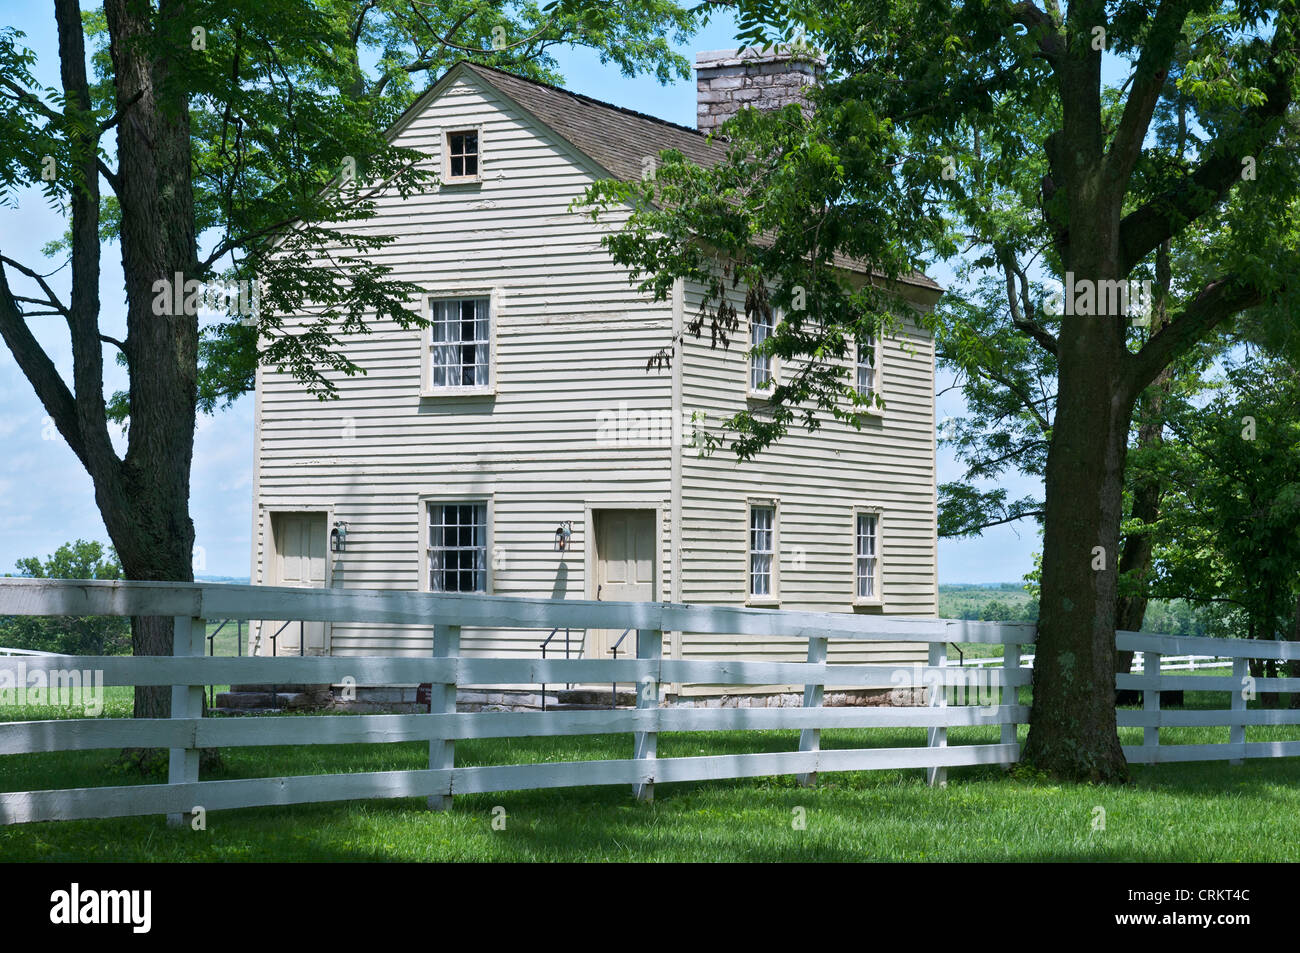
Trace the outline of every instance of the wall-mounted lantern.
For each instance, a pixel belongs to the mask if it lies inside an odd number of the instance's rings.
[[[570,544],[572,533],[572,520],[567,521],[562,521],[556,529],[554,537],[554,550],[561,552],[567,551]]]
[[[336,553],[341,553],[345,551],[346,545],[347,529],[348,523],[345,521],[335,521],[330,534],[330,551]]]

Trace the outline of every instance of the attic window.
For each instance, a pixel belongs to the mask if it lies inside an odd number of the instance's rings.
[[[480,174],[480,142],[478,130],[449,131],[446,135],[446,159],[445,180],[450,181],[478,181]]]

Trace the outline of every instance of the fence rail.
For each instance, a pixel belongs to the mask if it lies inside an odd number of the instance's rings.
[[[0,615],[168,615],[175,624],[174,657],[94,657],[27,655],[0,660],[0,681],[69,685],[72,673],[93,671],[100,685],[172,686],[172,713],[165,719],[68,719],[0,724],[0,755],[126,747],[162,747],[170,750],[167,784],[0,793],[0,823],[164,813],[174,825],[199,806],[209,810],[368,798],[426,797],[431,809],[447,809],[455,795],[538,788],[629,783],[638,799],[652,799],[655,783],[792,774],[811,785],[822,771],[925,768],[930,784],[944,784],[948,767],[1018,761],[1017,727],[1030,717],[1015,692],[1033,677],[1021,664],[1020,646],[1036,641],[1033,625],[663,604],[507,598],[496,596],[191,584],[0,579]],[[1141,762],[1298,755],[1300,742],[1245,743],[1246,725],[1300,724],[1300,712],[1248,711],[1237,690],[1247,658],[1300,659],[1300,646],[1289,643],[1250,643],[1119,633],[1117,645],[1145,653],[1146,672],[1118,677],[1117,685],[1144,691],[1144,711],[1120,713],[1120,724],[1144,728],[1144,745],[1124,748],[1130,760]],[[430,626],[434,649],[429,657],[211,657],[204,652],[207,618],[345,621]],[[203,718],[203,685],[232,683],[342,683],[361,684],[431,683],[430,713],[388,715]],[[378,743],[429,742],[428,769],[215,781],[199,780],[199,750],[235,746]],[[634,659],[468,658],[460,649],[462,626],[532,629],[599,628],[636,630]],[[455,706],[458,685],[635,683],[636,708],[622,710],[458,713]],[[455,765],[455,742],[468,739],[631,733],[629,759],[487,766]],[[665,631],[807,639],[803,662],[663,658],[662,636]],[[805,685],[802,708],[662,708],[659,703],[661,684]],[[799,730],[798,750],[703,757],[658,757],[658,732]],[[829,639],[929,643],[929,664],[827,663]],[[925,728],[925,746],[820,750],[822,729]],[[821,707],[826,684],[914,691],[915,707]],[[1178,687],[1233,690],[1233,708],[1224,712],[1162,712],[1158,691]],[[1233,677],[1162,675],[1162,652],[1230,657]],[[1228,745],[1160,745],[1161,726],[1229,724],[1233,737]],[[1003,644],[1002,667],[971,671],[948,661],[947,644]],[[948,728],[1000,725],[1000,743],[948,745]],[[1300,679],[1257,679],[1259,691],[1299,690]]]
[[[1143,674],[1120,673],[1116,678],[1117,688],[1143,691],[1143,711],[1117,711],[1117,724],[1121,727],[1143,727],[1143,745],[1123,745],[1124,754],[1129,763],[1161,763],[1224,760],[1239,764],[1246,758],[1300,756],[1300,741],[1246,742],[1246,726],[1300,725],[1300,709],[1247,709],[1247,701],[1261,693],[1300,692],[1300,678],[1250,676],[1249,659],[1300,661],[1300,643],[1280,641],[1230,640],[1196,637],[1180,637],[1128,632],[1118,632],[1117,649],[1142,652]],[[1161,692],[1175,690],[1230,691],[1230,710],[1172,711],[1161,709]],[[1167,652],[1226,659],[1232,666],[1231,676],[1166,675],[1163,668]],[[1230,737],[1228,743],[1190,744],[1161,744],[1161,727],[1229,727]]]

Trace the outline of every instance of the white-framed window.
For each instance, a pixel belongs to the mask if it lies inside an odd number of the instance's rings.
[[[779,589],[779,563],[777,557],[777,507],[774,501],[751,501],[748,508],[748,598],[750,602],[777,602]]]
[[[488,592],[489,506],[487,500],[425,500],[425,577],[428,590],[434,592]]]
[[[858,340],[856,350],[855,384],[857,392],[860,396],[870,398],[879,392],[879,373],[880,351],[878,338],[874,335],[869,335]]]
[[[451,183],[462,182],[476,182],[481,180],[481,152],[482,140],[481,129],[475,127],[450,130],[446,132],[444,139],[444,160],[443,181]]]
[[[853,374],[854,386],[858,395],[867,401],[865,405],[858,407],[858,411],[879,416],[883,415],[885,409],[876,403],[876,399],[882,395],[883,349],[882,340],[878,334],[871,334],[858,339],[855,343]]]
[[[774,358],[767,355],[750,352],[749,363],[749,376],[748,389],[750,394],[764,396],[770,391],[775,380]],[[776,321],[775,313],[766,317],[758,313],[750,320],[750,347],[756,348],[773,335]]]
[[[429,299],[429,317],[426,392],[439,392],[473,390],[486,391],[492,387],[492,299],[490,295]]]
[[[878,509],[854,508],[854,604],[876,604],[881,602],[881,513]]]

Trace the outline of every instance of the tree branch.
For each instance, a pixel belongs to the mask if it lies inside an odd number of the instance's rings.
[[[1042,510],[1027,510],[1029,511],[1017,512],[1002,518],[981,523],[970,528],[970,532],[977,531],[1013,522],[1027,518],[1043,518],[1046,512]]]
[[[1022,301],[1026,310],[1030,307],[1027,276],[1017,266],[1009,252],[1005,252],[1000,255],[1005,276],[1008,300],[1014,326],[1029,336],[1052,355],[1057,355],[1057,340],[1022,309]],[[1017,276],[1022,284],[1018,295],[1016,286]]]
[[[77,124],[70,123],[70,135],[76,136],[74,153],[82,186],[69,192],[71,251],[71,288],[67,319],[72,347],[72,376],[77,430],[81,450],[80,455],[99,493],[111,492],[120,472],[120,462],[111,444],[103,390],[103,351],[99,336],[101,258],[98,131],[91,129],[81,132]],[[92,102],[86,64],[84,33],[79,0],[55,0],[60,70],[66,108],[89,112]]]
[[[1264,103],[1243,112],[1237,125],[1210,144],[1207,157],[1200,166],[1165,193],[1152,199],[1123,218],[1120,224],[1120,274],[1127,274],[1162,242],[1221,202],[1230,190],[1241,178],[1243,160],[1249,156],[1258,156],[1292,101],[1290,68],[1275,65],[1272,81],[1266,86]],[[1290,35],[1280,26],[1272,41],[1270,63],[1275,62],[1292,45]]]
[[[99,172],[109,184],[114,193],[119,192],[119,184],[120,180],[118,174],[113,172],[102,159],[96,157],[96,164]]]
[[[1127,99],[1120,123],[1105,160],[1107,176],[1114,182],[1121,183],[1127,181],[1141,152],[1142,145],[1155,108],[1160,98],[1177,43],[1191,6],[1186,0],[1162,0],[1147,35],[1135,73],[1129,79],[1135,84]]]
[[[0,265],[8,265],[37,283],[46,294],[48,298],[44,301],[34,301],[33,299],[15,298],[15,300],[27,300],[33,303],[48,304],[57,309],[62,314],[66,316],[70,313],[67,307],[61,302],[47,283],[44,276],[12,259],[0,254]]]
[[[101,133],[105,132],[112,128],[120,122],[128,109],[141,99],[143,95],[143,90],[138,91],[123,104],[114,115],[100,124],[99,128]]]
[[[1257,287],[1249,285],[1233,274],[1212,281],[1185,307],[1180,315],[1167,324],[1136,353],[1128,355],[1124,385],[1132,400],[1179,354],[1189,348],[1217,325],[1241,311],[1262,303],[1263,295]]]
[[[10,290],[4,266],[0,266],[0,336],[14,356],[16,362],[33,387],[42,404],[69,446],[82,462],[86,463],[85,451],[78,422],[75,399],[53,364],[27,326]]]
[[[6,77],[0,75],[0,85],[8,88],[14,92],[18,101],[30,105],[47,118],[57,123],[61,123],[63,117],[56,111],[37,96]]]
[[[1059,9],[1057,9],[1054,17],[1045,12],[1030,0],[1023,0],[1012,8],[1012,21],[1025,26],[1031,35],[1037,34],[1036,38],[1039,49],[1045,59],[1054,65],[1066,50],[1065,37],[1061,31]]]
[[[983,375],[1006,388],[1019,399],[1024,407],[1035,419],[1043,433],[1050,432],[1051,424],[1043,413],[1038,410],[1035,401],[1015,382],[1009,378],[982,366],[978,369]]]

